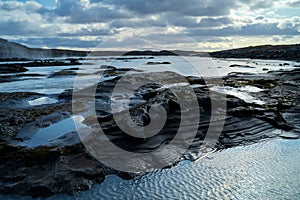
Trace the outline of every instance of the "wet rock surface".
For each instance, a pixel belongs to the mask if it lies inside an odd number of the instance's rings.
[[[12,65],[10,64],[1,64],[0,67],[0,73],[4,74],[7,73],[19,73],[28,71],[28,69],[27,69],[21,65],[17,64]]]
[[[234,64],[236,65],[231,65],[228,67],[236,68],[234,67],[239,68],[255,68],[255,67],[247,65],[240,65]]]
[[[174,88],[186,89],[190,84],[198,100],[197,108],[200,114],[197,133],[191,145],[184,155],[176,155],[175,151],[171,151],[169,156],[173,159],[170,166],[184,159],[194,160],[207,151],[207,146],[213,149],[219,149],[254,143],[269,138],[280,137],[288,139],[298,139],[300,132],[300,94],[298,90],[300,82],[300,69],[289,71],[270,71],[266,74],[234,73],[222,78],[222,83],[212,78],[206,86],[204,79],[193,77],[186,77],[186,84],[162,85],[158,83],[146,84],[136,89],[133,95],[119,95],[117,100],[129,100],[129,104],[120,105],[115,112],[123,116],[128,108],[132,121],[141,126],[151,125],[150,108],[159,105],[165,109],[167,116],[165,125],[156,135],[146,138],[137,138],[127,134],[118,127],[112,112],[111,105],[116,99],[112,98],[114,88],[124,74],[132,69],[120,69],[102,66],[107,69],[102,75],[110,79],[100,82],[95,86],[83,89],[77,92],[78,102],[73,103],[79,111],[85,112],[83,104],[85,99],[94,96],[94,101],[96,116],[92,115],[85,118],[83,123],[91,127],[100,124],[106,136],[117,146],[127,151],[139,153],[151,152],[164,147],[174,138],[181,123],[181,117],[186,116],[188,122],[193,123],[195,110],[181,110],[178,94],[174,93]],[[31,99],[46,96],[38,93],[0,93],[0,103],[7,106],[0,107],[0,179],[1,183],[0,190],[2,194],[11,194],[30,195],[36,197],[41,196],[45,197],[53,194],[62,193],[73,194],[79,191],[89,189],[96,183],[102,182],[107,174],[115,173],[124,178],[131,178],[137,175],[117,171],[105,166],[90,155],[80,141],[76,132],[72,131],[57,139],[48,146],[41,146],[33,148],[28,148],[18,145],[25,138],[33,137],[36,129],[50,126],[72,115],[72,91],[67,91],[55,97],[60,101],[54,104],[31,107],[19,107],[11,103],[13,101],[17,102],[29,98]],[[221,127],[221,133],[215,146],[205,139],[213,137],[212,133],[217,132]],[[173,72],[162,73],[163,78],[170,78],[174,76]],[[155,75],[136,71],[143,78]],[[128,79],[126,87],[134,83],[135,79]],[[17,137],[21,130],[26,130],[24,137]],[[241,95],[245,89],[249,96],[243,99]],[[256,103],[259,101],[248,101],[250,97],[264,103]],[[213,104],[216,105],[221,104],[215,110],[211,108]],[[185,125],[184,130],[189,132],[189,126]],[[212,90],[216,86],[224,90]],[[215,126],[210,130],[209,128],[212,122]],[[228,91],[241,92],[236,94]],[[98,132],[100,141],[102,136]],[[155,76],[161,76],[157,72]],[[226,95],[221,91],[227,91]],[[76,142],[67,143],[71,140]]]
[[[23,68],[28,67],[34,67],[53,66],[68,66],[77,65],[81,65],[81,64],[78,60],[80,59],[70,59],[60,60],[47,59],[43,60],[37,60],[29,62],[17,63],[12,63],[0,64],[0,69],[4,69],[6,68],[10,70],[12,70],[16,69],[16,72],[21,72]]]
[[[171,63],[166,61],[164,62],[147,62],[147,65],[170,65]]]
[[[51,75],[50,74],[50,78],[54,77],[67,76],[76,76],[77,74],[77,72],[75,71],[70,70],[66,69],[68,70],[63,70],[56,72]]]

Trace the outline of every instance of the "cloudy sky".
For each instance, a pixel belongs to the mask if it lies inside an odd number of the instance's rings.
[[[98,48],[107,49],[136,49],[145,48],[178,49],[208,51],[266,44],[283,44],[300,43],[300,0],[177,0],[59,0],[13,1],[1,0],[0,5],[0,37],[12,41],[19,42],[31,47],[57,48],[88,49]]]

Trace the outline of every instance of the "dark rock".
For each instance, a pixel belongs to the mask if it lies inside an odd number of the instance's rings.
[[[0,167],[1,169],[0,176],[9,178],[2,182],[0,189],[1,193],[6,194],[11,194],[30,195],[34,197],[47,197],[53,194],[66,193],[71,195],[76,193],[77,191],[90,189],[93,184],[102,182],[104,180],[105,170],[99,163],[84,152],[82,147],[77,145],[72,147],[66,147],[55,150],[44,148],[38,148],[33,150],[19,149],[18,148],[2,149],[0,158],[1,162]],[[13,161],[9,156],[9,155],[13,156]],[[15,182],[12,184],[12,179]]]
[[[241,65],[236,64],[228,66],[230,67],[234,68],[232,67],[243,68],[256,68],[251,66],[245,65]]]
[[[51,49],[33,48],[29,48],[23,45],[5,40],[0,38],[0,58],[4,60],[5,61],[25,61],[40,58],[51,58],[56,57],[75,56],[77,57],[82,56],[87,56],[88,52],[84,51],[61,50],[57,49]]]
[[[0,73],[19,73],[28,71],[28,69],[27,69],[21,65],[17,64],[12,65],[8,64],[0,64]]]
[[[128,62],[130,60],[147,59],[154,59],[154,57],[119,57],[114,59],[119,60],[127,61]],[[125,56],[128,54],[123,55]]]
[[[262,59],[284,60],[299,61],[300,45],[298,44],[295,44],[291,45],[271,45],[253,46],[242,48],[229,50],[221,51],[211,53],[209,54],[213,57],[222,58],[241,58]]]
[[[54,77],[65,76],[76,76],[77,74],[77,72],[69,70],[61,70],[61,71],[53,73],[53,74],[49,76],[50,78]]]
[[[279,136],[282,138],[287,139],[299,139],[300,135],[292,132],[283,131]]]
[[[112,70],[116,70],[116,67],[108,65],[102,65],[101,64],[100,69]]]
[[[34,67],[51,66],[66,66],[77,65],[81,65],[81,63],[76,63],[60,61],[56,61],[51,59],[46,59],[48,60],[36,60],[32,62],[16,63],[4,64],[0,64],[0,70],[1,68],[16,69],[20,70],[16,72],[24,72],[21,70],[24,70],[24,67]]]
[[[80,68],[76,67],[67,69],[64,70],[68,70],[73,71],[80,70]]]
[[[147,62],[147,65],[168,65],[172,63],[169,62]]]
[[[260,105],[246,102],[232,95],[223,96],[216,92],[212,92],[202,79],[194,77],[185,77],[191,85],[198,99],[198,107],[191,110],[181,110],[179,99],[174,93],[171,87],[165,87],[157,83],[147,84],[137,89],[131,97],[119,97],[129,99],[129,112],[133,121],[142,126],[149,125],[151,121],[149,112],[153,105],[159,105],[165,109],[167,116],[165,125],[157,135],[144,139],[128,135],[119,128],[114,120],[111,108],[111,96],[116,84],[124,74],[132,69],[119,69],[112,67],[105,67],[104,73],[109,79],[88,88],[75,92],[79,98],[86,99],[96,87],[95,102],[96,115],[87,116],[83,123],[92,126],[99,123],[105,134],[115,145],[132,152],[148,152],[165,147],[173,139],[177,132],[184,113],[188,122],[193,122],[196,109],[200,111],[200,120],[197,133],[192,144],[184,155],[178,155],[171,150],[169,156],[175,159],[168,166],[173,165],[183,159],[197,160],[205,145],[204,139],[212,122],[212,113],[218,118],[224,118],[225,122],[224,126],[216,128],[223,130],[215,148],[219,149],[242,145],[252,144],[261,140],[277,137],[295,139],[299,137],[300,109],[298,87],[300,79],[300,70],[270,72],[261,76],[251,74],[235,73],[223,78],[223,81],[211,79],[210,83],[220,84],[229,87],[255,86],[261,88],[263,92],[251,93],[252,97],[262,99],[266,104]],[[57,97],[63,102],[55,105],[47,105],[39,107],[14,109],[6,108],[0,108],[0,179],[1,183],[0,190],[3,194],[11,194],[30,195],[36,197],[46,197],[53,194],[64,193],[71,194],[91,188],[94,184],[102,182],[107,174],[115,174],[128,180],[138,175],[116,171],[105,166],[89,155],[80,140],[76,140],[77,133],[73,131],[49,143],[49,146],[42,146],[30,149],[18,146],[17,134],[23,129],[28,131],[27,138],[32,136],[31,128],[36,124],[37,128],[46,126],[69,116],[71,112],[71,105],[72,91],[66,91]],[[35,93],[0,93],[0,101],[15,100],[30,97],[34,95],[42,95]],[[175,72],[155,73],[139,73],[141,79],[154,75],[160,76],[172,80]],[[129,77],[124,87],[131,87],[135,80]],[[222,105],[226,110],[220,108],[216,110],[211,109],[213,103]],[[123,116],[128,107],[120,107],[117,113]],[[188,132],[190,126],[184,127]],[[73,142],[67,143],[73,138]],[[185,96],[180,98],[189,98]],[[219,123],[218,119],[215,123]]]
[[[196,77],[189,76],[187,77],[186,78],[191,85],[199,84],[202,85],[206,85],[206,83],[204,79]]]
[[[127,52],[123,55],[126,56],[139,56],[137,55],[145,56],[143,55],[148,56],[178,56],[177,54],[166,50],[161,50],[163,51],[133,51]]]

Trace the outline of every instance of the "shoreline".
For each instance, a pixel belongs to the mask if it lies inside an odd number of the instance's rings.
[[[89,155],[82,144],[75,139],[77,135],[74,131],[59,139],[51,146],[39,147],[28,149],[17,145],[20,140],[16,137],[25,124],[29,130],[34,127],[45,127],[67,118],[71,115],[71,91],[67,91],[57,96],[58,102],[52,105],[28,106],[17,108],[1,108],[1,136],[0,140],[1,162],[1,180],[0,191],[4,194],[10,194],[31,195],[35,197],[41,196],[45,197],[58,193],[64,193],[71,194],[91,188],[94,184],[102,182],[107,174],[116,174],[122,178],[129,179],[136,177],[136,174],[122,173],[106,167]],[[299,119],[299,94],[295,93],[299,86],[300,69],[295,69],[291,71],[270,71],[265,78],[252,74],[236,73],[223,77],[224,87],[237,88],[250,87],[262,89],[261,92],[250,94],[260,97],[266,104],[260,105],[255,102],[247,102],[233,95],[227,95],[227,115],[224,128],[216,149],[227,148],[255,143],[264,139],[280,137],[287,139],[298,139],[300,131],[297,126]],[[132,143],[130,138],[122,137],[123,133],[116,129],[108,110],[103,110],[106,100],[110,95],[115,83],[125,73],[132,69],[118,69],[110,66],[105,72],[109,76],[113,75],[119,77],[100,82],[98,86],[96,99],[102,103],[97,112],[97,120],[112,138],[117,137],[116,144],[126,149],[137,145],[139,148],[130,150],[136,152],[143,151],[161,146],[173,137],[172,131],[176,125],[175,121],[178,117],[176,112],[169,113],[169,120],[174,121],[166,126],[159,140],[154,137],[150,143],[155,146],[149,146],[138,140]],[[202,153],[199,147],[204,144],[202,142],[210,120],[210,100],[207,86],[203,85],[203,80],[196,77],[186,77],[190,84],[195,85],[194,90],[197,95],[198,101],[201,106],[201,122],[199,131],[193,144],[185,155],[178,157],[169,166],[175,165],[182,160],[197,160]],[[159,88],[154,85],[149,85],[146,91],[138,91],[148,103],[154,102],[166,95],[170,97],[164,100],[164,107],[170,110],[178,109],[178,103],[166,89],[159,93],[152,93]],[[43,93],[2,93],[0,98],[3,105],[12,101],[21,102],[25,99],[34,99],[45,96]],[[146,105],[137,103],[131,109],[132,114],[141,109]],[[83,99],[88,93],[88,88],[79,92]],[[86,118],[83,123],[92,126],[94,121]],[[48,179],[42,179],[35,174],[36,169]],[[223,91],[218,89],[214,92],[216,100],[221,97],[218,93]],[[76,141],[70,144],[66,141]],[[240,130],[236,127],[244,127]],[[60,181],[56,182],[58,177]]]
[[[54,49],[32,48],[16,43],[5,40],[0,38],[0,46],[4,47],[0,51],[0,62],[13,61],[25,61],[39,59],[44,59],[56,57],[70,57],[68,58],[76,57],[99,56],[198,56],[202,57],[209,56],[217,58],[238,58],[261,59],[268,59],[272,60],[277,59],[282,60],[295,61],[300,62],[300,44],[276,45],[266,45],[254,46],[209,52],[190,51],[178,50],[172,50],[168,49],[159,51],[153,51],[149,50],[145,51],[104,51],[106,50],[98,51],[80,51],[61,49]]]

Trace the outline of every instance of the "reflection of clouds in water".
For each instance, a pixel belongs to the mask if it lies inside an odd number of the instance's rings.
[[[53,104],[58,102],[58,100],[53,98],[45,97],[40,97],[42,98],[38,98],[33,100],[28,101],[29,104],[33,106],[48,104]]]
[[[252,103],[260,105],[264,105],[265,103],[265,102],[256,98],[249,94],[249,92],[252,93],[254,93],[262,91],[262,89],[252,86],[248,86],[239,88],[235,88],[229,87],[228,86],[224,87],[215,86],[209,89],[211,90],[220,93],[234,96],[248,103]]]
[[[230,194],[230,199],[282,199],[287,198],[294,199],[298,199],[300,183],[299,164],[300,140],[289,140],[275,139],[270,141],[251,145],[227,149],[216,153],[209,156],[209,159],[205,159],[193,162],[184,161],[171,168],[151,172],[141,177],[131,180],[124,180],[115,175],[107,175],[103,183],[94,186],[91,190],[81,192],[75,195],[75,198],[84,199],[87,197],[101,197],[101,199],[111,199],[111,197],[118,199],[162,199],[166,197],[173,197],[177,199],[218,199],[223,199]],[[55,199],[75,199],[66,195],[57,195],[49,198],[50,200]]]
[[[97,57],[104,59],[90,60],[86,60],[85,62],[90,64],[83,64],[78,72],[80,76],[76,76],[81,82],[82,88],[91,86],[89,79],[94,79],[93,83],[98,80],[101,80],[100,71],[101,71],[100,66],[109,64],[118,68],[131,68],[154,72],[167,71],[171,71],[179,73],[186,76],[199,76],[200,72],[202,77],[207,77],[224,76],[231,72],[254,73],[265,73],[264,68],[269,68],[273,70],[277,70],[282,69],[287,70],[294,69],[297,63],[285,61],[268,60],[270,61],[262,60],[240,59],[214,59],[202,57],[188,57],[166,56],[158,56],[151,59],[152,62],[164,62],[166,61],[171,62],[171,65],[160,65],[150,66],[145,64],[150,60],[148,59],[144,59],[142,55],[142,59],[132,59],[127,62],[123,60],[107,60],[108,57]],[[45,77],[22,77],[22,80],[18,81],[0,83],[0,92],[35,92],[47,94],[55,94],[63,92],[65,90],[73,88],[74,80],[74,76],[68,76],[51,78]],[[53,66],[51,67],[29,67],[29,72],[23,73],[50,75],[55,72],[65,69],[76,67],[79,66]],[[254,66],[256,68],[236,68],[228,67],[233,64],[246,65]],[[288,66],[280,66],[283,62],[290,63]],[[190,63],[194,67],[188,67],[186,63]]]
[[[32,147],[43,146],[52,145],[49,142],[56,140],[56,139],[64,136],[79,129],[87,128],[87,126],[86,125],[82,123],[84,119],[83,116],[80,116],[76,115],[71,117],[70,118],[64,119],[47,127],[38,129],[38,130],[31,138],[20,143],[21,146],[24,146],[32,148]]]
[[[253,86],[247,86],[249,85],[239,88],[240,91],[248,92],[252,92],[255,93],[265,91],[263,89]]]

